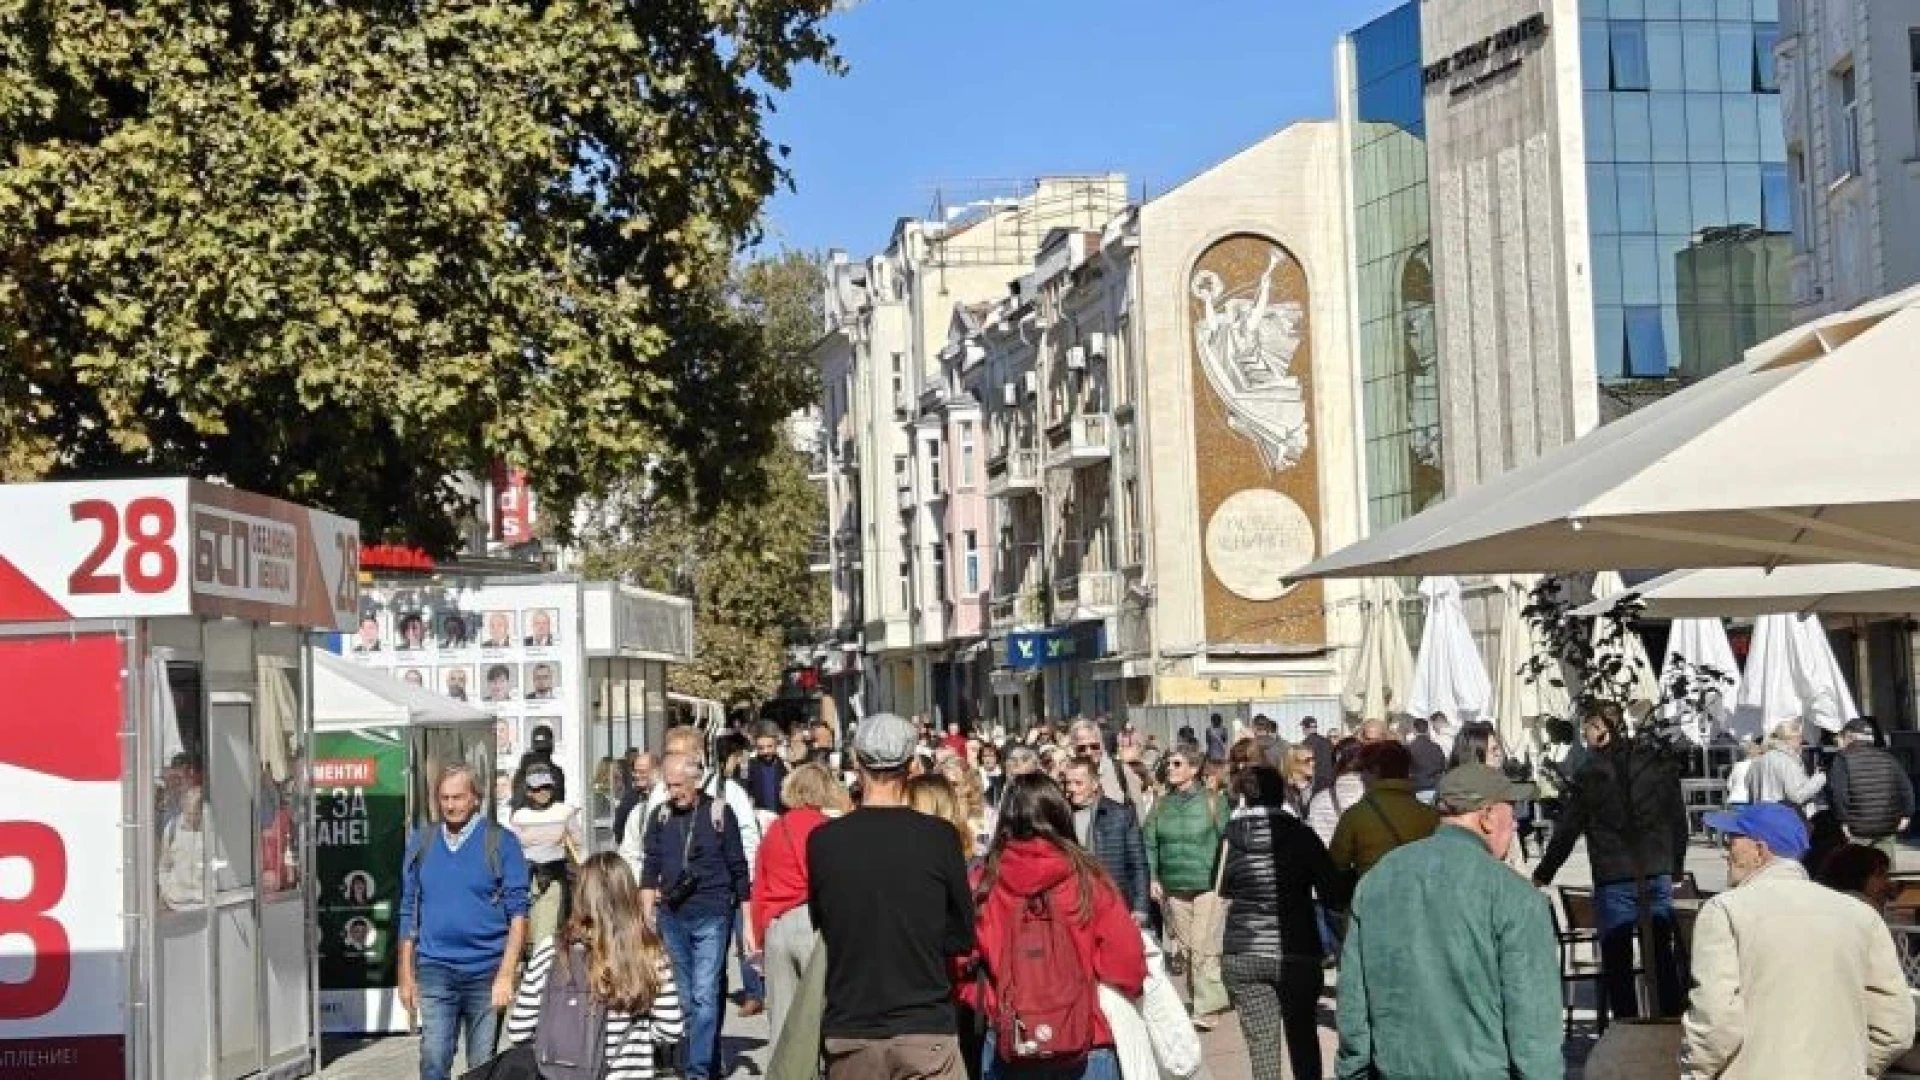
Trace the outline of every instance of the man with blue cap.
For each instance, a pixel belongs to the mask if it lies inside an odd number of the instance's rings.
[[[1706,816],[1705,823],[1725,836],[1730,889],[1705,903],[1696,923],[1692,954],[1695,988],[1683,1021],[1682,1078],[1878,1077],[1914,1040],[1915,1010],[1890,933],[1880,917],[1863,902],[1813,883],[1797,859],[1809,848],[1806,822],[1794,808],[1780,803],[1757,803]]]

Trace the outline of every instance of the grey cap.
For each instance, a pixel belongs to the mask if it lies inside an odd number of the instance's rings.
[[[556,779],[551,770],[543,766],[537,766],[527,770],[524,780],[525,787],[530,790],[541,788],[547,788],[556,786]]]
[[[1470,763],[1455,767],[1440,778],[1435,791],[1434,806],[1443,814],[1465,814],[1494,803],[1527,801],[1536,798],[1536,785],[1511,781],[1498,769],[1479,763]]]
[[[888,713],[876,713],[863,718],[859,723],[854,742],[854,752],[860,766],[877,771],[890,771],[904,768],[912,758],[918,741],[918,730],[914,724],[896,714]]]

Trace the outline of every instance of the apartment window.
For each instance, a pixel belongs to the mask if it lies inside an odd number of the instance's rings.
[[[1610,88],[1615,91],[1643,91],[1649,89],[1649,73],[1645,26],[1642,22],[1612,22],[1610,30],[1611,77]]]
[[[903,493],[909,491],[911,487],[910,460],[906,455],[896,455],[894,459],[894,471],[896,479],[896,488]]]
[[[1793,224],[1794,251],[1804,253],[1814,249],[1814,228],[1811,187],[1809,183],[1804,152],[1797,149],[1789,152],[1788,165],[1792,189],[1794,219]]]
[[[931,559],[936,595],[939,601],[943,603],[949,599],[949,590],[946,576],[945,549],[943,544],[936,543],[931,546]]]
[[[1910,104],[1914,107],[1915,123],[1915,157],[1920,159],[1920,29],[1909,29],[1910,66],[1910,83],[1911,87]]]
[[[1856,74],[1851,67],[1835,76],[1839,112],[1835,142],[1835,179],[1856,175],[1860,172],[1860,138]]]
[[[902,353],[896,352],[892,354],[891,381],[894,411],[898,417],[906,412],[904,358]]]
[[[929,490],[932,495],[940,495],[944,489],[942,483],[942,462],[941,443],[936,439],[926,441],[924,452],[929,464]]]
[[[978,549],[978,539],[976,530],[966,530],[963,535],[964,549],[964,590],[967,595],[974,595],[980,593],[980,553]]]
[[[1790,192],[1787,165],[1761,165],[1762,227],[1768,233],[1786,234],[1793,230],[1792,196]]]
[[[970,420],[960,425],[961,455],[958,475],[956,479],[957,485],[962,488],[970,488],[976,483],[976,446],[974,426]]]
[[[1757,92],[1773,93],[1779,90],[1774,54],[1774,49],[1779,37],[1779,26],[1774,23],[1758,23],[1753,26],[1753,70],[1752,89]]]

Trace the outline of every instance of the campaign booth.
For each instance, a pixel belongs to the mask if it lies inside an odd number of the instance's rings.
[[[0,716],[0,1074],[12,1080],[233,1080],[307,1075],[318,1065],[317,974],[310,931],[315,901],[308,837],[311,666],[305,641],[310,631],[350,628],[358,614],[358,525],[333,515],[199,481],[146,479],[0,486]]]
[[[404,1032],[409,1022],[397,999],[397,922],[405,844],[410,831],[433,817],[431,785],[444,767],[461,763],[475,768],[490,793],[494,770],[495,718],[482,710],[318,649],[312,650],[314,730],[312,760],[321,1028],[325,1033],[366,1034]]]

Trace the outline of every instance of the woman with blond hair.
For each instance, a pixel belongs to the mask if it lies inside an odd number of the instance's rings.
[[[557,933],[535,950],[525,969],[507,1025],[507,1043],[513,1046],[531,1046],[537,1037],[549,979],[560,978],[604,1010],[604,1056],[607,1080],[653,1080],[657,1047],[669,1050],[681,1038],[683,1023],[671,968],[664,945],[645,919],[633,875],[621,856],[605,851],[588,859],[578,872],[570,916]]]
[[[766,1002],[770,1024],[769,1046],[776,1043],[799,988],[816,937],[808,908],[809,885],[806,846],[814,829],[851,809],[849,792],[825,765],[813,761],[794,766],[781,784],[780,799],[785,812],[770,825],[758,849],[750,896],[755,940],[763,944]]]
[[[991,839],[993,828],[993,809],[987,802],[984,783],[977,769],[955,759],[942,768],[941,773],[950,783],[959,802],[961,814],[967,824],[970,851],[983,852]]]
[[[952,783],[943,775],[936,773],[912,778],[907,785],[907,799],[911,808],[921,813],[941,818],[951,823],[960,839],[963,856],[971,865],[977,850],[962,799]]]

